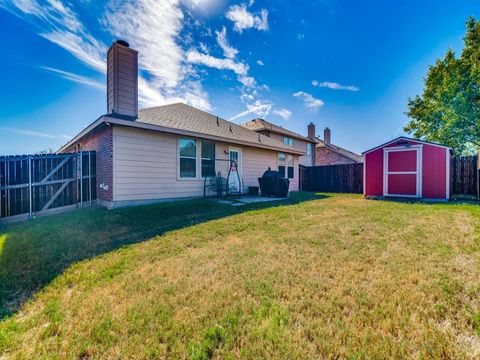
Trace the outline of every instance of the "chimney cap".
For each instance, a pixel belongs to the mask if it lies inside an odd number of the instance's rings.
[[[116,40],[117,45],[118,44],[126,47],[129,48],[130,45],[129,44],[127,41],[119,39],[120,40]]]

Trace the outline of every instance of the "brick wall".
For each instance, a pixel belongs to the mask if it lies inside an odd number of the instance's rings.
[[[97,185],[97,199],[105,201],[113,201],[113,141],[112,126],[109,126],[102,124],[82,139],[80,143],[82,151],[96,151],[96,161],[97,177],[96,181]],[[71,152],[78,151],[78,143],[67,150]],[[99,186],[104,183],[108,188],[104,187],[104,190]]]
[[[331,165],[348,164],[354,163],[356,162],[326,147],[316,147],[316,165],[319,166]]]

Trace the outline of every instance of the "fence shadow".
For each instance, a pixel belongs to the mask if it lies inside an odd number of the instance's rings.
[[[291,206],[307,201],[325,198],[328,196],[302,192],[291,195],[289,199],[283,201],[259,203],[242,206],[234,206],[219,203],[213,200],[202,200],[177,202],[127,208],[108,211],[102,208],[78,210],[70,213],[52,216],[14,225],[0,225],[0,320],[16,312],[22,304],[47,285],[73,263],[100,255],[126,245],[144,241],[168,231],[184,228],[204,222],[230,216],[254,209],[262,209],[283,206]]]

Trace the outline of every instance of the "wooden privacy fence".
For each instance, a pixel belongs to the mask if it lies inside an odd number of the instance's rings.
[[[300,181],[301,189],[307,191],[329,192],[348,193],[363,193],[363,164],[349,164],[322,166],[316,166],[310,167],[300,166]]]
[[[457,157],[453,157],[451,163],[451,194],[454,196],[478,196],[478,156],[459,156]]]
[[[90,205],[96,198],[96,159],[95,152],[81,152],[79,153],[36,155],[6,156],[0,157],[0,218],[9,218],[13,216],[19,216],[28,214],[31,219],[35,213],[50,209],[77,205],[83,206],[87,201]]]

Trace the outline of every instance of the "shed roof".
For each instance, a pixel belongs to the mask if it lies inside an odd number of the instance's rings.
[[[362,155],[364,155],[371,152],[399,141],[402,140],[412,141],[427,144],[450,149],[453,152],[452,148],[446,145],[436,143],[424,140],[406,137],[407,136],[401,136],[394,139],[375,147],[370,149],[363,152]]]

